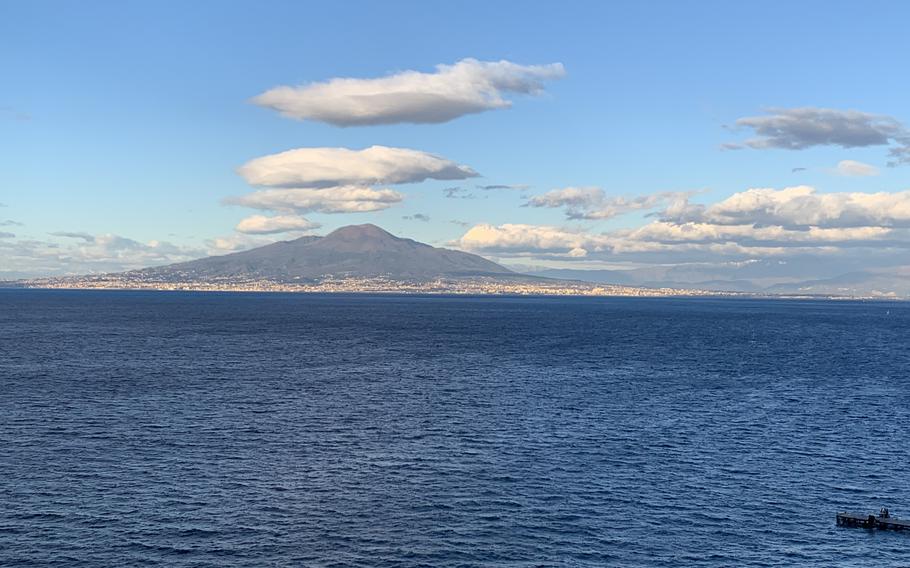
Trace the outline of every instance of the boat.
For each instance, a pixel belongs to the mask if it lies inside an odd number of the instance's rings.
[[[845,512],[838,512],[836,516],[837,526],[866,528],[871,529],[894,530],[910,530],[910,519],[902,519],[891,515],[888,508],[882,507],[878,514],[869,514]]]

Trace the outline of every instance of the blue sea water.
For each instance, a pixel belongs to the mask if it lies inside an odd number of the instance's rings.
[[[897,303],[683,299],[486,298],[0,290],[0,566],[910,566],[910,534],[835,527],[836,510],[886,507],[910,517],[910,305]]]

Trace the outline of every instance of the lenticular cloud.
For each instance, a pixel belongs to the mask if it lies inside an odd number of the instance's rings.
[[[295,87],[279,86],[252,98],[255,104],[279,111],[282,115],[301,120],[314,120],[343,127],[403,123],[442,123],[469,114],[510,107],[512,103],[503,96],[507,93],[535,95],[543,91],[545,82],[563,77],[566,73],[561,63],[542,65],[520,65],[508,61],[486,62],[465,58],[453,65],[438,65],[434,73],[407,71],[373,79],[339,78]]]
[[[391,189],[373,187],[377,185],[392,185],[421,182],[427,180],[459,180],[477,176],[474,170],[439,156],[411,149],[374,146],[361,150],[353,150],[345,148],[301,148],[254,159],[237,170],[247,182],[262,189],[245,196],[229,198],[226,203],[286,214],[300,214],[308,212],[335,213],[352,213],[378,211],[387,208],[403,199],[403,195]]]
[[[247,182],[254,186],[320,188],[348,185],[396,184],[421,182],[428,179],[457,180],[478,176],[471,168],[429,153],[409,149],[380,146],[373,146],[362,150],[353,150],[345,148],[301,148],[255,159],[242,166],[238,171]]]

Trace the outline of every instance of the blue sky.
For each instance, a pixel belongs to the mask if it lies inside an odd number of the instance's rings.
[[[699,2],[332,2],[4,2],[0,6],[0,67],[5,75],[0,96],[0,160],[0,277],[111,270],[172,261],[295,236],[300,233],[244,234],[234,228],[251,215],[294,215],[310,221],[318,235],[347,224],[373,222],[397,234],[438,245],[458,246],[514,265],[637,266],[650,263],[723,262],[816,255],[844,265],[874,256],[876,266],[909,264],[903,243],[906,218],[887,213],[903,207],[910,165],[887,166],[890,149],[899,148],[910,113],[902,36],[910,9],[900,2]],[[306,85],[338,78],[373,79],[410,70],[428,74],[468,58],[526,66],[562,64],[565,76],[545,79],[540,93],[501,92],[512,107],[467,114],[442,123],[339,126],[313,119],[293,120],[250,100],[274,87]],[[236,171],[251,160],[298,148],[365,148],[376,145],[425,152],[473,169],[483,177],[379,185],[401,196],[385,209],[353,213],[253,209],[224,202],[258,191]],[[763,138],[754,125],[731,128],[740,118],[777,116],[791,126],[785,136],[801,136],[802,120],[847,130],[884,116],[899,126],[870,126],[888,139],[883,143],[834,138],[798,140],[799,150],[764,147],[723,150],[722,144]],[[670,217],[674,228],[725,227],[712,241],[631,235],[630,231]],[[762,197],[787,210],[772,219],[766,210],[711,210],[711,206],[752,188],[770,188]],[[570,187],[591,189],[573,219],[566,200],[533,198]],[[835,208],[840,220],[807,220],[791,211],[795,198],[802,209]],[[805,237],[808,225],[821,229],[889,229],[824,236],[828,243]],[[663,193],[674,194],[606,216],[603,207]],[[726,230],[745,225],[758,229],[779,225],[789,233],[771,237]],[[863,115],[826,114],[795,118],[788,109],[824,109]],[[827,194],[889,194],[871,205],[862,198],[826,198]],[[455,186],[471,199],[446,198],[442,189]],[[702,209],[674,217],[666,211],[671,205]],[[519,189],[478,190],[479,185],[518,185]],[[795,186],[810,186],[813,192],[774,193]],[[843,160],[861,163],[857,167],[836,169]]]

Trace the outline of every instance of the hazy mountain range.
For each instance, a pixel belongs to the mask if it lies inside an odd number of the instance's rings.
[[[774,260],[761,260],[724,264],[691,264],[667,266],[658,266],[621,270],[540,269],[527,272],[536,276],[629,286],[664,287],[769,294],[791,294],[910,297],[910,270],[906,267],[885,267],[866,269],[845,265],[838,268],[814,259],[809,258],[794,262],[785,262]]]

